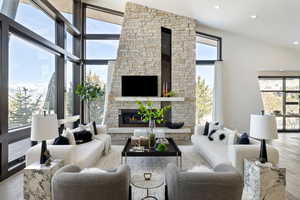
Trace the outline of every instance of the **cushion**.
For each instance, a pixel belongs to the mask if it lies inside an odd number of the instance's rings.
[[[209,132],[209,126],[210,126],[209,122],[206,122],[205,125],[203,135],[208,136]]]
[[[84,125],[80,124],[79,127],[80,128],[82,129],[80,130],[84,130],[90,132],[92,134],[92,138],[94,138],[96,132],[94,128],[93,122],[88,123],[90,124]]]
[[[92,173],[90,174],[97,173],[107,173],[107,171],[97,168],[84,168],[84,169],[79,172],[82,173]]]
[[[81,144],[89,142],[92,140],[92,133],[88,131],[84,130],[81,131],[75,132],[74,131],[74,136],[76,143],[77,144]]]
[[[238,144],[246,144],[244,145],[250,144],[250,142],[249,137],[247,133],[244,133],[240,136]]]
[[[237,131],[232,130],[225,128],[224,129],[226,132],[228,136],[228,140],[227,141],[228,145],[233,145],[237,143],[238,133]]]
[[[66,137],[66,139],[67,137],[70,145],[76,145],[76,143],[73,133],[74,128],[73,130],[72,130],[68,128],[64,130],[62,136]]]
[[[96,122],[94,120],[92,123],[94,131],[94,135],[98,135],[97,127],[96,126]]]
[[[228,137],[229,133],[225,130],[223,129],[219,129],[217,130],[213,130],[209,135],[208,139],[211,141],[217,142],[221,142],[223,144],[227,145],[228,143]]]
[[[70,144],[68,138],[63,136],[60,136],[58,137],[54,140],[53,145],[69,145]]]
[[[195,172],[206,173],[210,173],[214,172],[214,171],[206,166],[202,165],[200,166],[195,166],[191,169],[187,170],[187,172]]]
[[[209,128],[208,135],[214,130],[220,129],[220,127],[221,127],[219,122],[214,121],[214,122],[209,123]]]

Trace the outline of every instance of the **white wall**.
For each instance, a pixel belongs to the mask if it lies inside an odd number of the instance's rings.
[[[296,50],[273,45],[269,44],[249,38],[237,35],[233,33],[218,30],[199,25],[197,29],[198,31],[216,35],[222,37],[223,41],[223,92],[224,123],[226,127],[237,129],[240,131],[249,131],[250,114],[255,113],[259,113],[263,108],[262,100],[260,95],[257,75],[257,71],[266,70],[300,70],[300,52]]]

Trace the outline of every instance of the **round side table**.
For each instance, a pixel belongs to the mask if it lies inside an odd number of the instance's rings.
[[[141,199],[144,200],[149,199],[153,199],[157,200],[159,199],[154,196],[149,195],[149,190],[161,187],[164,183],[164,178],[160,175],[156,174],[152,174],[152,176],[150,180],[145,180],[144,175],[136,175],[132,176],[131,180],[131,184],[137,188],[146,189],[147,193],[146,193],[147,195],[143,198]]]

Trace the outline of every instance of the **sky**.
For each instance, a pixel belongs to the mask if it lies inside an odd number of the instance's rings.
[[[12,35],[10,39],[10,62],[9,81],[12,88],[23,85],[29,86],[31,88],[39,90],[44,93],[55,67],[55,56],[52,54],[21,39]],[[54,21],[41,11],[27,4],[20,3],[17,13],[16,20],[18,22],[49,40],[53,42],[55,41],[55,25]],[[118,42],[114,40],[98,41],[95,40],[87,42],[87,58],[96,59],[115,59],[117,54]],[[121,26],[108,23],[88,18],[87,21],[87,33],[110,33],[119,34],[121,31]],[[216,59],[216,48],[202,44],[197,44],[196,55],[197,59],[208,60]],[[197,76],[200,75],[206,79],[206,83],[211,87],[213,87],[213,67],[209,66],[197,66]],[[102,77],[105,82],[107,69],[100,69],[100,66],[90,66],[89,69],[91,69]],[[72,50],[72,36],[67,33],[67,48]],[[72,20],[72,15],[64,13],[64,15],[67,19]],[[72,76],[70,74],[65,77],[70,81]],[[68,73],[72,73],[69,69]]]

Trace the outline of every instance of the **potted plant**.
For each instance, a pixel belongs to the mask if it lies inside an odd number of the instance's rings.
[[[88,122],[90,122],[90,108],[91,102],[95,101],[100,97],[104,95],[104,88],[101,88],[101,86],[97,84],[89,82],[85,82],[82,84],[78,84],[74,93],[81,97],[80,98],[81,100],[87,103],[88,109]]]
[[[167,110],[168,110],[172,107],[170,106],[166,106],[162,108],[156,108],[154,107],[152,102],[150,101],[149,101],[144,104],[142,102],[138,101],[136,102],[139,107],[138,108],[138,116],[139,114],[144,122],[149,122],[149,127],[151,131],[150,139],[151,138],[155,140],[155,134],[153,138],[153,128],[157,127],[156,126],[156,124],[160,124],[164,122],[164,116]],[[150,140],[150,144],[155,144],[155,142],[151,141]]]

